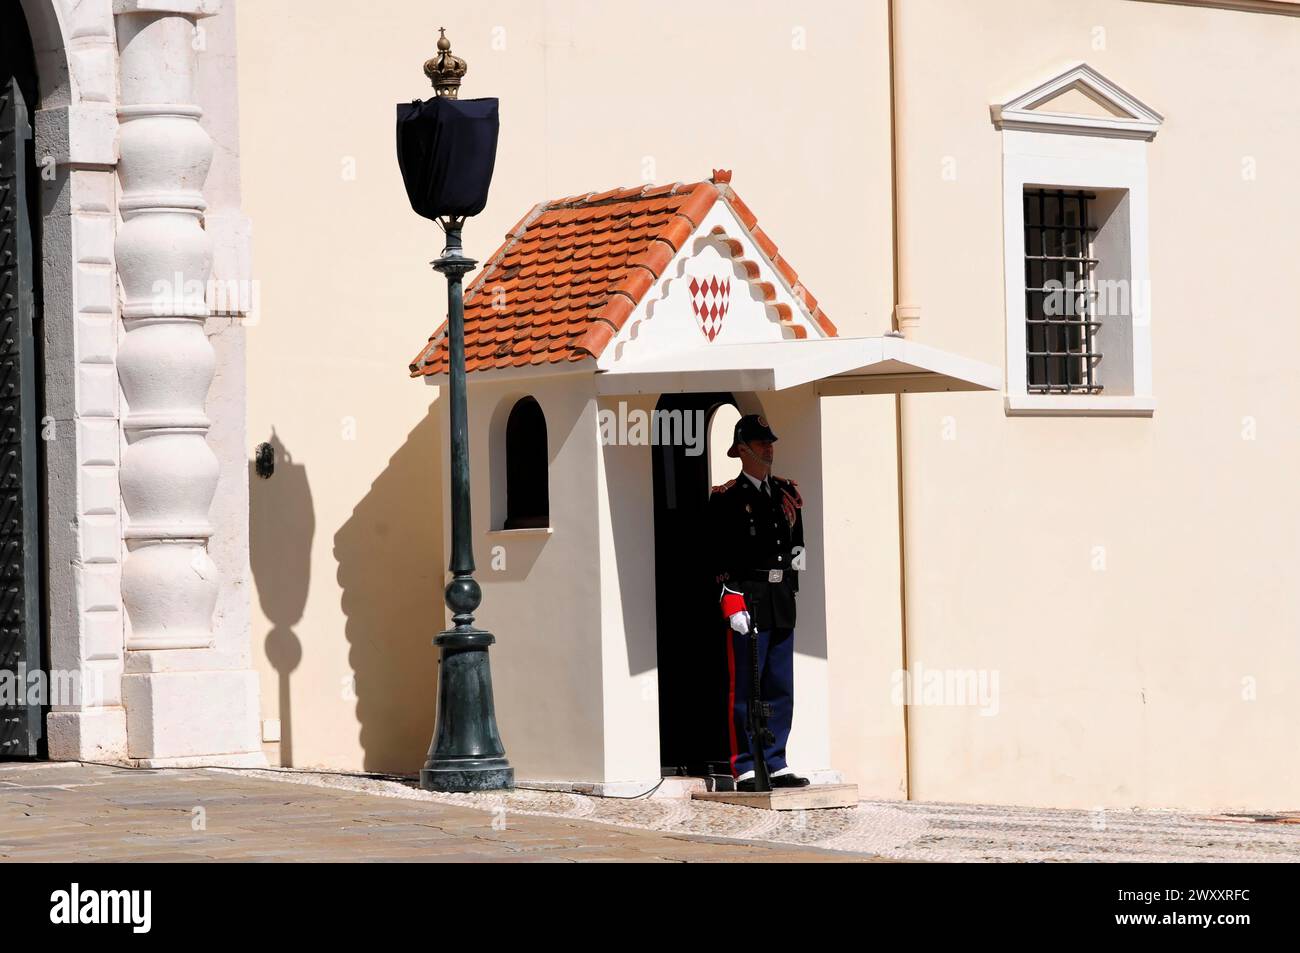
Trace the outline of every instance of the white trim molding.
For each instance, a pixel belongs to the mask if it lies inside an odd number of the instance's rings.
[[[1008,416],[1151,416],[1154,412],[1156,403],[1154,397],[1096,395],[1081,397],[1065,395],[1007,395],[1004,399],[1004,407]]]
[[[1082,63],[991,110],[995,124],[1002,132],[1006,374],[1005,411],[1008,416],[1152,416],[1156,405],[1152,384],[1147,151],[1163,117]],[[1120,303],[1111,310],[1110,339],[1104,342],[1101,370],[1105,387],[1102,394],[1029,394],[1025,350],[1024,196],[1025,188],[1083,189],[1103,196],[1111,211],[1097,238],[1106,244],[1105,277],[1124,292]],[[1127,112],[1132,119],[1111,119],[1034,110],[1069,90],[1079,90],[1108,112]],[[1113,355],[1107,368],[1105,352],[1108,347]],[[1108,369],[1115,375],[1109,382],[1104,378]]]
[[[1000,130],[1019,130],[1081,134],[1095,136],[1152,140],[1164,119],[1161,115],[1084,63],[1080,63],[1033,88],[1003,103],[990,105],[992,122]],[[1070,91],[1077,92],[1098,105],[1105,116],[1051,110],[1040,108]]]
[[[1141,0],[1141,2],[1163,3],[1173,5],[1218,9],[1226,11],[1293,16],[1300,16],[1300,0]]]

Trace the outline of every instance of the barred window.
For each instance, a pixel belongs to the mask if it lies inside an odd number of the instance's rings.
[[[1097,371],[1102,357],[1096,346],[1101,323],[1097,318],[1095,272],[1098,261],[1094,252],[1096,194],[1087,191],[1037,188],[1024,188],[1024,199],[1027,392],[1042,394],[1099,394],[1102,390]]]

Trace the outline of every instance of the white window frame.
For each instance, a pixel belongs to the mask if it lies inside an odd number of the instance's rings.
[[[1003,160],[1003,211],[1006,335],[1006,387],[1004,405],[1007,416],[1152,416],[1156,403],[1152,388],[1147,149],[1163,118],[1082,63],[1006,103],[990,107],[994,124],[1001,131]],[[1028,392],[1025,333],[1025,264],[1023,195],[1026,188],[1102,191],[1119,189],[1128,193],[1129,246],[1131,258],[1125,270],[1131,283],[1132,333],[1132,394],[1036,394]],[[1110,118],[1046,112],[1034,108],[1068,90],[1078,90],[1110,111],[1127,114]]]

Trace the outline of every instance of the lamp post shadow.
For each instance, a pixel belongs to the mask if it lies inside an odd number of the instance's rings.
[[[311,550],[315,529],[315,517],[311,492],[304,465],[295,463],[274,430],[269,443],[273,452],[274,470],[269,478],[258,475],[255,460],[249,463],[250,566],[262,610],[272,626],[265,643],[266,656],[278,675],[278,705],[280,724],[280,763],[286,767],[294,764],[293,709],[289,678],[303,659],[303,645],[293,628],[302,620],[310,586]]]
[[[413,775],[424,760],[435,718],[439,658],[432,639],[444,627],[441,481],[439,451],[441,436],[436,411],[431,408],[405,439],[333,538],[352,679],[353,697],[365,770]]]

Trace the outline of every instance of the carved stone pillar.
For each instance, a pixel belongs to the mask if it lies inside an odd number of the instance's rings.
[[[209,309],[206,294],[213,258],[212,241],[204,226],[204,184],[213,155],[212,140],[201,125],[196,88],[196,57],[205,44],[198,19],[218,13],[217,0],[114,0],[120,64],[119,139],[120,224],[115,245],[124,332],[117,354],[124,441],[120,470],[126,552],[122,572],[122,596],[127,618],[124,688],[129,757],[152,764],[195,762],[265,763],[260,748],[256,674],[246,668],[246,631],[238,644],[216,645],[212,618],[222,582],[207,547],[213,531],[209,515],[221,469],[207,438],[210,425],[205,405],[217,362],[204,328]]]
[[[122,422],[126,443],[119,471],[126,523],[127,553],[123,569],[123,598],[129,621],[127,650],[200,648],[212,645],[212,615],[218,592],[217,571],[205,549],[212,530],[207,516],[216,487],[219,464],[206,442],[205,400],[214,370],[214,355],[204,332],[205,291],[211,268],[211,242],[201,226],[202,188],[212,156],[212,143],[198,122],[201,112],[194,104],[194,24],[189,16],[139,13],[118,18],[121,71],[119,162],[121,227],[116,240],[116,261],[123,292],[122,313],[126,331],[118,352],[118,369],[125,405]]]

